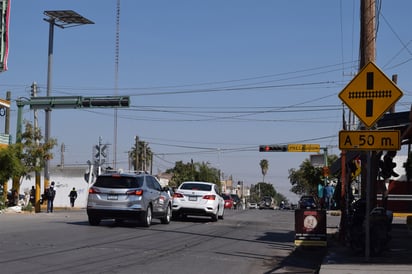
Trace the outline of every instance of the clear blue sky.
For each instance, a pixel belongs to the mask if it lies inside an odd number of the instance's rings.
[[[258,153],[258,145],[266,144],[310,143],[328,147],[329,154],[339,154],[338,133],[342,124],[342,103],[337,96],[358,71],[359,41],[359,1],[341,0],[319,1],[271,1],[217,0],[155,1],[121,0],[118,95],[128,95],[131,99],[131,108],[118,110],[117,167],[128,168],[127,153],[133,145],[135,136],[148,143],[154,154],[154,173],[162,172],[174,166],[175,161],[209,162],[211,166],[221,169],[225,179],[231,175],[235,181],[243,181],[248,185],[261,181],[260,159],[269,160],[269,168],[265,181],[273,184],[278,191],[294,199],[289,193],[288,170],[298,166],[313,153]],[[116,0],[49,0],[37,1],[11,0],[11,8],[9,70],[0,74],[0,98],[5,98],[7,90],[12,92],[11,134],[15,136],[17,109],[15,101],[18,97],[29,97],[32,82],[37,81],[40,91],[39,96],[46,96],[48,37],[49,24],[43,20],[45,10],[74,10],[96,24],[64,29],[55,28],[52,82],[52,96],[115,96],[115,72]],[[388,75],[398,74],[398,85],[405,94],[395,107],[397,111],[409,110],[411,102],[412,33],[410,29],[412,0],[397,1],[381,1],[377,42],[376,64]],[[51,136],[59,140],[52,166],[60,163],[60,146],[63,142],[67,148],[64,157],[65,165],[85,165],[92,157],[92,150],[102,135],[103,143],[109,144],[109,162],[113,161],[114,121],[112,109],[84,109],[80,110],[52,110]],[[33,112],[26,108],[23,118],[33,122]],[[39,113],[39,125],[44,129],[44,112]],[[0,126],[4,129],[4,118],[0,118]]]

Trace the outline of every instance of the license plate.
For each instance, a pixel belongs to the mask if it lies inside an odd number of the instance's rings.
[[[118,200],[118,196],[117,195],[109,194],[107,197],[108,200]]]
[[[197,197],[195,196],[189,196],[189,201],[197,201]]]

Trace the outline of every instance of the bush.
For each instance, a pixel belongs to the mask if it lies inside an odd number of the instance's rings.
[[[32,212],[34,208],[32,204],[29,202],[26,206],[22,207],[22,211],[26,211],[31,213]]]

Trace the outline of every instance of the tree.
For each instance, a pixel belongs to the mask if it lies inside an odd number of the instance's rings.
[[[269,166],[268,160],[264,159],[263,158],[260,162],[261,171],[263,176],[263,180],[262,180],[264,183],[265,176],[267,173]]]
[[[14,174],[20,178],[18,185],[13,184],[13,188],[15,188],[19,192],[20,185],[21,181],[24,177],[30,179],[30,174],[34,172],[41,172],[45,165],[47,161],[53,159],[53,155],[51,151],[57,143],[57,139],[49,138],[48,142],[43,142],[43,137],[41,133],[40,128],[34,128],[33,125],[26,121],[25,124],[25,131],[21,134],[20,143],[15,144],[16,148],[15,148],[14,152],[17,158],[19,158],[23,167],[18,174]]]
[[[20,147],[15,144],[11,144],[13,145],[10,145],[5,148],[1,148],[0,151],[0,182],[5,182],[14,177],[20,175],[23,171],[24,167],[22,163],[18,157],[18,152],[19,148]]]
[[[138,146],[136,149],[136,143],[131,149],[131,151],[129,151],[129,159],[131,160],[134,170],[142,170],[147,171],[150,169],[152,160],[153,154],[150,148],[145,141],[138,141]],[[136,154],[138,158],[138,166],[136,166]]]
[[[195,163],[195,168],[197,177],[196,180],[201,181],[211,182],[215,183],[220,186],[220,172],[217,168],[209,167],[209,163],[201,162],[203,163]]]
[[[5,201],[7,198],[7,190],[5,186],[7,181],[15,177],[19,177],[23,173],[24,167],[20,160],[17,156],[20,149],[18,145],[13,144],[8,146],[4,148],[0,148],[0,209],[5,206]]]
[[[256,196],[259,196],[259,192],[260,192],[260,196],[257,200],[261,199],[259,198],[265,196],[269,196],[274,197],[276,193],[276,191],[273,186],[272,184],[261,182],[258,183],[252,187],[251,192],[253,193],[257,193],[258,195]]]
[[[209,166],[209,164],[204,162],[200,163],[193,163],[193,161],[189,163],[184,164],[181,160],[175,163],[175,167],[171,169],[166,170],[166,173],[174,174],[168,186],[177,187],[183,182],[186,181],[202,181],[214,183],[220,187],[220,171],[217,169]]]
[[[277,192],[273,185],[268,183],[260,182],[255,185],[252,185],[250,189],[250,199],[253,201],[259,201],[261,197],[268,196],[273,197],[276,202],[277,205],[279,205],[281,201],[287,201],[288,199],[282,194]],[[260,198],[259,195],[259,189],[261,193]]]
[[[289,175],[288,177],[292,186],[291,191],[299,195],[311,195],[317,193],[318,184],[324,182],[323,167],[314,167],[309,159],[305,159],[299,167],[299,169],[289,169]],[[335,155],[328,155],[328,163],[332,163],[336,161],[338,157]],[[329,179],[333,179],[331,176]]]

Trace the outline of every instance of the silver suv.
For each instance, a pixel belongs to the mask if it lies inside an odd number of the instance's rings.
[[[146,173],[133,174],[125,173],[111,173],[98,176],[95,183],[90,187],[88,196],[87,209],[88,220],[90,225],[97,226],[102,219],[115,219],[116,223],[125,220],[138,220],[146,227],[150,226],[153,218],[159,218],[164,225],[170,223],[171,217],[171,198],[167,191],[163,188],[155,177]]]

